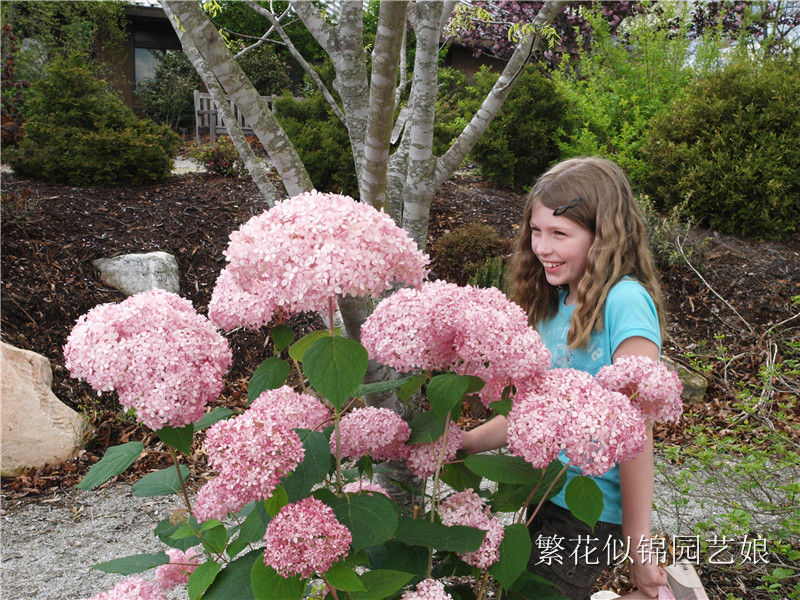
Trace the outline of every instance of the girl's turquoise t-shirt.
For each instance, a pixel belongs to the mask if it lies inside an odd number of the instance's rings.
[[[539,322],[537,329],[551,354],[551,368],[573,368],[595,375],[602,367],[611,363],[614,352],[625,339],[637,336],[647,338],[661,348],[660,326],[654,302],[644,287],[633,279],[625,277],[612,287],[605,302],[603,330],[592,332],[588,346],[584,349],[568,349],[567,338],[574,306],[563,304],[568,291],[560,291],[558,313],[551,318]],[[604,508],[599,520],[610,523],[622,524],[622,517],[619,466],[617,465],[602,475],[594,478],[603,492]],[[551,500],[558,505],[567,509],[565,499],[565,487]],[[580,473],[577,469],[571,468],[567,471],[568,482]],[[567,460],[562,452],[560,459],[566,464]]]

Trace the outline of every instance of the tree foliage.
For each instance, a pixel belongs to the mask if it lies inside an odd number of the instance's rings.
[[[776,59],[763,62],[741,59],[720,70],[711,72],[693,86],[663,114],[654,120],[643,149],[645,163],[649,176],[643,180],[643,186],[660,208],[669,208],[685,202],[690,213],[700,220],[726,232],[764,238],[780,238],[797,231],[800,221],[800,157],[796,150],[800,143],[800,110],[795,99],[800,97],[800,68],[796,60]]]

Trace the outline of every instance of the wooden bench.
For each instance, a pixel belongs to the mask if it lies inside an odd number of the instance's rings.
[[[194,90],[194,105],[196,125],[195,130],[197,143],[201,141],[201,136],[208,135],[212,144],[219,135],[230,135],[227,127],[219,114],[216,106],[209,93]],[[226,97],[244,135],[254,135],[254,132],[230,97]],[[269,108],[273,111],[273,96],[262,96],[261,98],[266,102]]]

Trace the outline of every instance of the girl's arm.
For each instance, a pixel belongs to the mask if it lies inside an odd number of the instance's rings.
[[[642,593],[655,599],[658,595],[658,587],[667,584],[666,574],[658,565],[656,556],[649,557],[648,553],[641,554],[637,551],[641,540],[650,540],[651,513],[654,487],[653,426],[651,422],[646,423],[647,438],[644,451],[631,461],[620,464],[620,478],[623,522],[622,526],[623,542],[630,540],[631,573],[633,582]],[[612,360],[617,360],[621,355],[646,356],[654,360],[659,360],[659,351],[656,344],[642,337],[632,337],[623,341],[616,349]]]
[[[469,454],[473,454],[495,449],[500,448],[507,445],[507,418],[501,415],[499,415],[489,421],[463,434],[462,449]]]

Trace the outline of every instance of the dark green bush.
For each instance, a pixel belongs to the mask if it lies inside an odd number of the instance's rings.
[[[34,84],[26,106],[25,137],[18,146],[5,153],[16,174],[37,179],[80,186],[121,184],[166,179],[170,174],[179,138],[165,126],[137,118],[78,55],[66,59],[56,58],[48,68],[44,77]]]
[[[639,186],[649,194],[659,209],[671,208],[684,202],[689,213],[699,221],[729,233],[767,239],[779,239],[797,231],[800,224],[800,119],[800,69],[796,61],[777,59],[757,63],[744,59],[706,76],[684,97],[674,103],[668,111],[653,121],[651,131],[642,149],[649,175]]]
[[[556,143],[556,131],[569,129],[567,103],[550,79],[534,67],[527,67],[520,76],[500,112],[474,147],[470,155],[477,165],[481,173],[498,183],[517,188],[531,185],[559,156],[559,149]],[[485,70],[477,73],[476,86],[481,98],[487,95],[498,76]]]
[[[195,118],[193,92],[201,86],[201,80],[191,63],[182,52],[168,51],[156,68],[153,78],[146,80],[137,87],[136,93],[142,103],[144,114],[153,121],[166,124],[173,130],[184,129],[188,131],[193,128]]]
[[[289,68],[277,55],[273,47],[268,45],[263,45],[248,52],[238,59],[238,63],[260,95],[279,95],[290,89],[292,82],[288,74]]]
[[[472,223],[463,227],[457,228],[443,235],[434,245],[434,266],[441,278],[464,286],[484,265],[488,258],[506,255],[511,249],[511,242],[500,237],[492,226],[476,223]]]
[[[436,105],[436,118],[434,124],[433,154],[437,156],[443,155],[467,124],[467,107],[463,106],[465,100],[472,100],[472,89],[467,87],[467,78],[461,71],[448,67],[439,68],[438,79],[439,87]],[[477,101],[469,103],[478,106]]]
[[[353,157],[347,130],[330,109],[322,95],[318,92],[309,94],[305,99],[297,100],[288,95],[275,100],[274,105],[277,118],[297,150],[304,163],[315,188],[321,191],[346,194],[358,199],[358,188]]]

